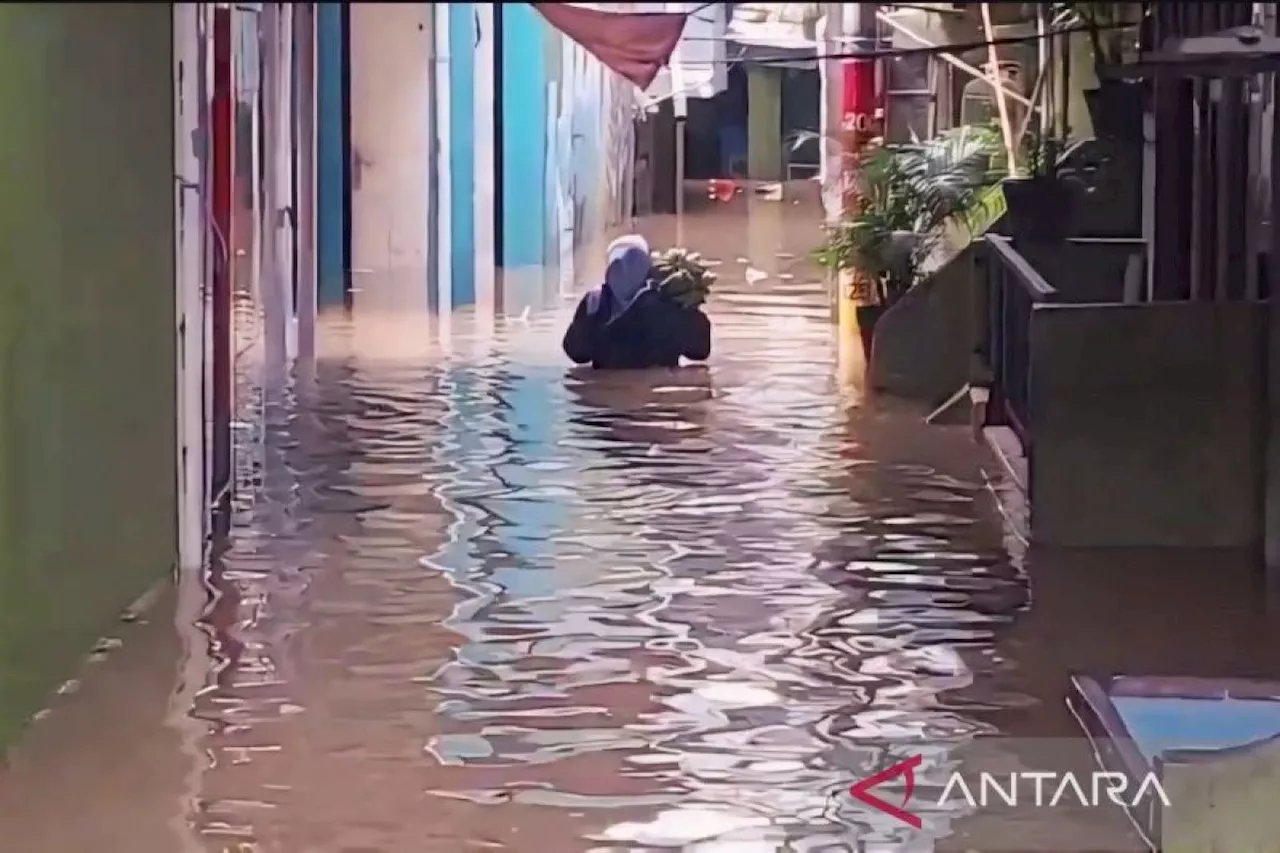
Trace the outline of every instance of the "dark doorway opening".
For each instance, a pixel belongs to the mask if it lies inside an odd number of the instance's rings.
[[[817,137],[804,135],[820,131],[820,113],[821,87],[818,69],[798,68],[786,68],[782,86],[782,136],[784,145],[785,177],[789,180],[816,176],[820,169],[820,146]]]
[[[745,71],[736,65],[727,70],[727,88],[709,99],[691,98],[685,128],[686,138],[685,179],[700,180],[727,177],[745,177],[747,173],[747,81]]]

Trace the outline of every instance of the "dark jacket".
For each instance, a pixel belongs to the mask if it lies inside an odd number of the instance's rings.
[[[683,307],[648,287],[641,289],[628,305],[618,311],[610,288],[606,285],[584,296],[564,337],[563,348],[567,356],[577,364],[590,364],[597,369],[635,369],[679,366],[681,357],[699,361],[708,359],[711,347],[711,329],[709,320],[700,309]]]

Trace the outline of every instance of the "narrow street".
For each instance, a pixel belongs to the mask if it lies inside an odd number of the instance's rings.
[[[123,642],[90,665],[14,753],[0,793],[0,831],[12,851],[344,853],[575,853],[669,849],[710,851],[854,850],[866,817],[840,798],[877,760],[862,744],[874,737],[1070,733],[1060,693],[1074,667],[1168,666],[1180,673],[1242,671],[1264,635],[1246,594],[1179,559],[1074,557],[1044,564],[1035,595],[1010,551],[968,431],[924,426],[917,410],[859,398],[840,379],[824,284],[805,256],[818,238],[813,212],[791,202],[737,201],[734,210],[689,217],[686,242],[721,263],[711,306],[716,346],[707,368],[602,377],[568,367],[558,345],[571,305],[490,322],[377,313],[332,320],[321,334],[321,358],[284,393],[267,388],[265,413],[246,411],[240,431],[240,484],[233,533],[205,584],[188,578],[117,636]],[[1166,589],[1159,613],[1142,612],[1153,583]],[[670,244],[670,222],[645,228],[655,246]]]

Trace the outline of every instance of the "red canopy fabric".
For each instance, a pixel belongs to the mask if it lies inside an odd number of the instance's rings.
[[[644,90],[651,84],[661,68],[667,65],[685,27],[688,13],[623,13],[605,12],[564,3],[534,3],[535,7],[550,24],[587,50],[607,67]]]

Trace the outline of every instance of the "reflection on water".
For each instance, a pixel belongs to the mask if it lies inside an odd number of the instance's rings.
[[[239,608],[220,630],[233,663],[196,709],[214,725],[207,743],[219,764],[206,774],[200,826],[205,837],[244,837],[290,849],[325,838],[364,838],[370,849],[419,849],[413,837],[457,819],[456,839],[476,830],[513,849],[587,850],[594,841],[666,846],[726,835],[760,842],[842,833],[852,814],[832,813],[831,799],[876,758],[859,742],[883,736],[963,736],[994,730],[994,711],[1026,702],[1009,683],[994,640],[1026,601],[1023,583],[999,550],[971,461],[949,470],[893,444],[916,428],[908,418],[855,409],[833,392],[830,327],[815,321],[770,342],[767,322],[727,313],[718,317],[721,349],[710,368],[608,376],[566,369],[550,349],[564,317],[542,317],[474,348],[460,319],[450,345],[417,360],[332,358],[269,425],[265,444],[281,454],[264,465],[260,495],[247,491],[221,574]],[[508,355],[534,339],[547,348],[543,361]],[[400,334],[401,321],[386,321],[378,333],[385,346]]]
[[[174,769],[104,817],[117,831],[58,823],[52,795],[0,794],[1,828],[26,851],[74,849],[83,839],[101,853],[172,853],[176,850],[331,851],[739,851],[855,849],[855,839],[898,832],[850,803],[844,791],[884,759],[875,740],[928,735],[949,740],[1056,726],[1068,654],[1027,614],[1028,584],[1005,555],[974,450],[963,432],[921,426],[917,413],[858,404],[839,393],[824,293],[805,266],[758,237],[751,246],[772,281],[746,285],[736,249],[715,244],[714,228],[699,248],[720,253],[716,351],[709,367],[610,377],[567,369],[557,348],[564,310],[479,327],[464,314],[447,327],[417,317],[369,315],[331,322],[317,366],[284,391],[248,388],[234,533],[213,567],[208,603],[187,639],[185,696],[164,715],[155,702],[137,713],[152,722],[152,764]],[[166,827],[168,842],[151,841],[141,828]]]
[[[221,575],[238,611],[218,632],[234,662],[196,708],[213,726],[206,742],[217,764],[205,773],[197,819],[205,839],[246,838],[268,849],[459,849],[467,843],[519,850],[637,849],[718,840],[769,850],[785,841],[850,839],[859,815],[832,798],[878,759],[867,738],[926,734],[958,737],[995,730],[999,710],[1025,704],[996,650],[996,638],[1026,601],[1023,581],[999,549],[970,450],[952,438],[951,466],[913,449],[914,417],[861,409],[835,389],[833,340],[816,281],[746,284],[745,262],[723,258],[716,357],[708,368],[606,376],[566,367],[556,348],[564,311],[510,321],[484,336],[459,316],[444,341],[424,342],[419,320],[365,315],[333,326],[314,380],[294,388],[298,399],[269,404],[262,483],[245,494]]]

